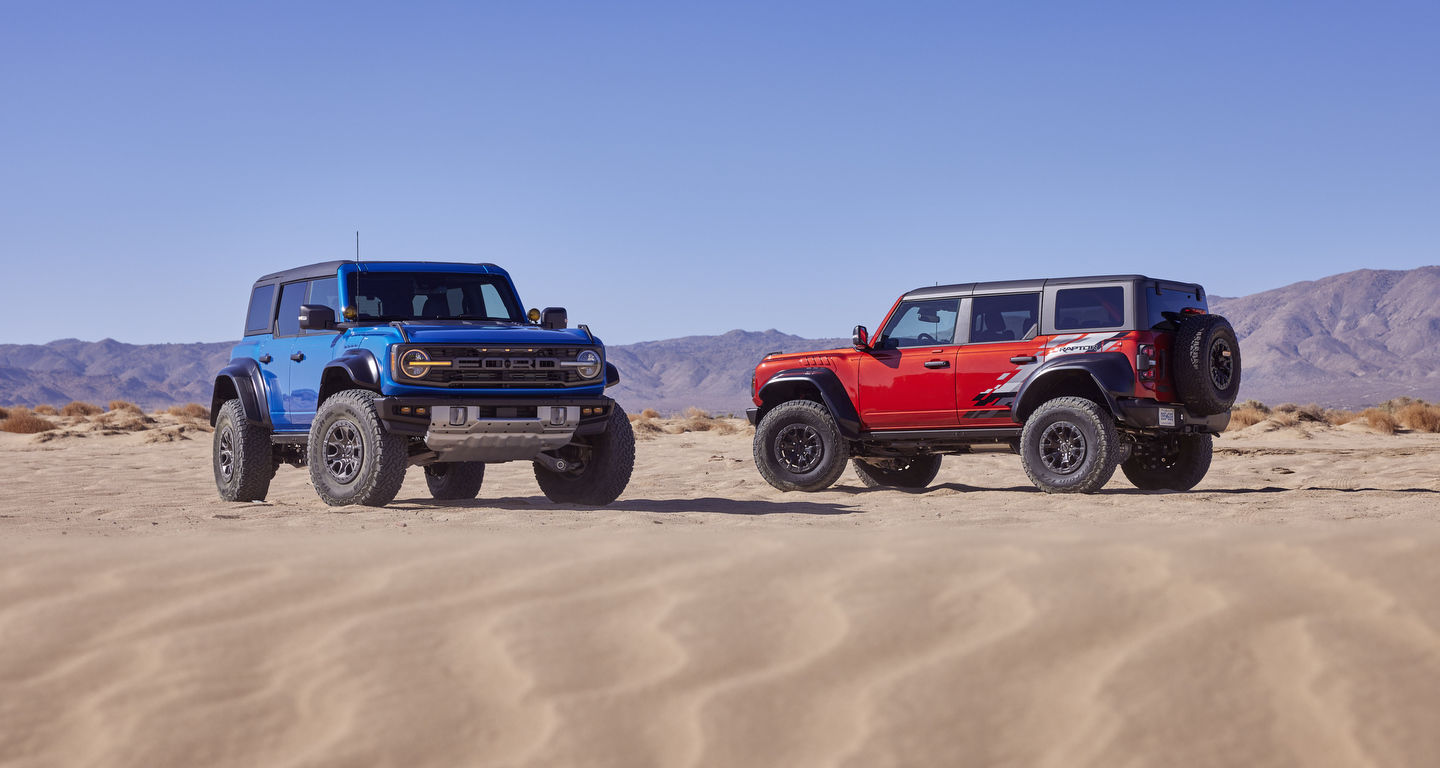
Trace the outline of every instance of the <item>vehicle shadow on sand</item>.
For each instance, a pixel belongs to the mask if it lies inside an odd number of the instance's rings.
[[[1423,494],[1440,494],[1440,490],[1425,488],[1385,488],[1367,487],[1349,488],[1310,486],[1289,488],[1273,486],[1250,488],[1201,488],[1188,491],[1156,490],[1146,490],[1130,487],[1105,488],[1094,493],[1081,495],[1157,495],[1180,494],[1265,494],[1299,492],[1303,491],[1349,493],[1374,492]],[[829,491],[857,495],[879,492],[904,493],[914,495],[924,495],[944,490],[968,493],[983,492],[1002,492],[1041,493],[1040,489],[1030,485],[1020,485],[1000,487],[984,487],[949,482],[932,485],[921,489],[873,488],[862,486],[834,486]]]
[[[396,500],[400,504],[461,509],[498,509],[520,511],[552,510],[556,509],[637,511],[663,514],[693,512],[753,516],[779,514],[832,515],[865,514],[867,510],[842,504],[808,501],[773,501],[708,497],[684,499],[641,499],[622,497],[608,507],[592,507],[587,505],[554,503],[542,496],[510,498],[486,498],[482,497],[470,500],[445,501],[422,497]]]

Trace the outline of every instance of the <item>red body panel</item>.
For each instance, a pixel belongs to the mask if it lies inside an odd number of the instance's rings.
[[[856,403],[862,424],[871,429],[935,428],[954,427],[957,423],[955,373],[956,347],[920,347],[896,350],[876,350],[858,357],[858,383],[859,399]],[[925,367],[927,363],[943,363],[945,367],[935,368]]]

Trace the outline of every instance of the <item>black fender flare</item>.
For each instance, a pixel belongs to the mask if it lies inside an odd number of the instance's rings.
[[[379,392],[381,388],[381,372],[378,361],[368,349],[346,349],[342,354],[326,364],[322,371],[320,390],[317,395],[317,405],[336,392],[354,388],[367,389]]]
[[[605,367],[604,387],[608,388],[620,383],[621,377],[617,367],[611,363],[606,362]]]
[[[838,376],[832,369],[809,367],[781,371],[770,378],[757,393],[762,403],[756,418],[757,425],[770,409],[783,402],[794,399],[787,394],[796,387],[814,388],[836,422],[843,436],[852,440],[859,439],[861,434],[860,420],[856,409]]]
[[[248,420],[271,427],[266,390],[259,364],[251,358],[235,358],[217,373],[212,387],[211,426],[215,424],[221,406],[229,399],[226,395],[232,392],[241,402],[244,413]]]
[[[1097,352],[1059,356],[1045,361],[1031,374],[1016,393],[1013,413],[1019,422],[1041,403],[1033,402],[1045,388],[1035,386],[1060,372],[1080,371],[1087,373],[1106,401],[1102,404],[1107,406],[1112,414],[1119,415],[1118,397],[1134,396],[1135,374],[1129,358],[1121,352]]]

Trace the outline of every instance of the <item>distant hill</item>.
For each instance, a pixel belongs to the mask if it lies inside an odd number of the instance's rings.
[[[1276,403],[1288,401],[1350,407],[1369,405],[1401,394],[1440,401],[1440,265],[1405,271],[1360,270],[1238,298],[1211,297],[1212,311],[1227,315],[1240,334],[1245,368],[1241,396]],[[233,342],[133,346],[108,339],[94,343],[68,339],[41,345],[0,345],[0,405],[128,400],[149,408],[187,402],[208,403],[212,374],[227,362]],[[736,330],[717,336],[694,336],[610,347],[609,356],[622,372],[622,383],[610,391],[629,411],[650,407],[669,413],[693,405],[714,412],[741,412],[748,404],[749,379],[755,364],[766,352],[832,348],[849,344],[848,338],[806,339],[773,330],[758,332]]]

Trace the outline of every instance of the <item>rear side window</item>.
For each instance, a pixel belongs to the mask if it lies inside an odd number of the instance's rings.
[[[253,290],[247,314],[245,329],[246,335],[267,333],[270,329],[271,312],[275,289],[274,284],[259,286]]]
[[[297,282],[284,285],[281,293],[275,333],[276,336],[294,336],[300,334],[299,321],[300,306],[305,303],[308,282]]]
[[[1144,293],[1145,299],[1147,323],[1145,327],[1155,330],[1174,330],[1185,309],[1189,308],[1203,310],[1208,310],[1207,302],[1196,289],[1183,287],[1152,284]]]
[[[1040,297],[1037,293],[978,296],[972,299],[970,342],[977,343],[1024,340],[1036,326],[1038,321]]]
[[[1058,290],[1056,294],[1055,325],[1056,330],[1082,330],[1118,328],[1124,324],[1124,288],[1117,286],[1107,287],[1095,287]]]
[[[953,344],[959,307],[959,298],[905,302],[894,313],[883,334],[883,347],[888,349]]]

